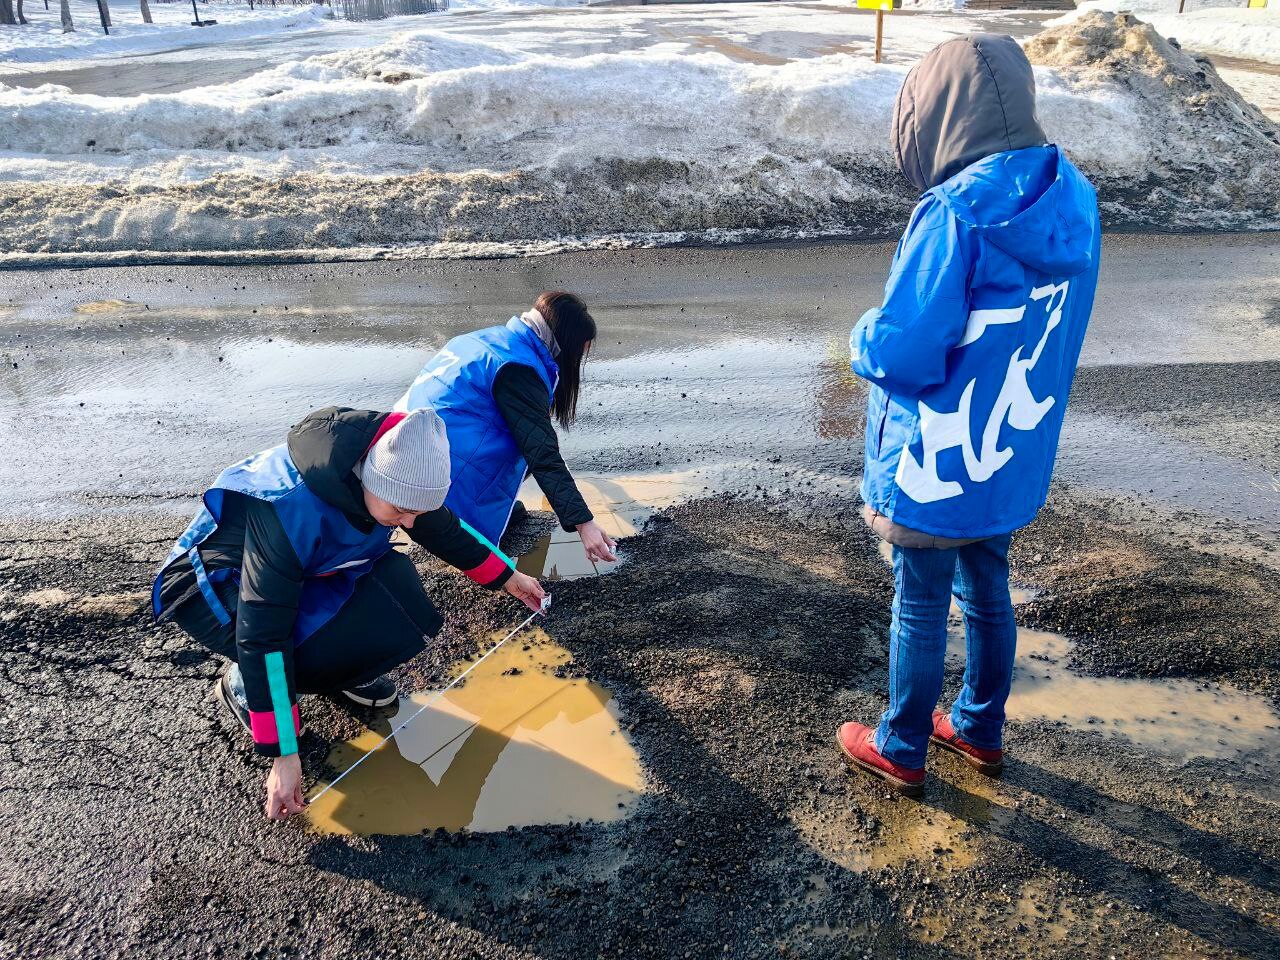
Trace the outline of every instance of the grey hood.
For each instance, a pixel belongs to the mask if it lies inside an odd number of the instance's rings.
[[[1036,116],[1034,75],[1029,61],[1019,45],[1011,37],[993,34],[975,34],[943,42],[927,54],[909,73],[896,99],[891,134],[896,159],[901,172],[922,193],[940,184],[974,162],[995,153],[1042,145],[1048,142]]]

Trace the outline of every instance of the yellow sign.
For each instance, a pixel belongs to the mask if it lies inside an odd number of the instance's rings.
[[[1265,8],[1267,5],[1267,0],[1248,0],[1247,6],[1250,8]],[[859,0],[859,4],[861,5],[862,0]]]
[[[857,0],[857,7],[861,9],[888,10],[894,9],[896,5],[894,0]]]

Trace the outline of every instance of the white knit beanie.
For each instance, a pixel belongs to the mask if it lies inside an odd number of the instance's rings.
[[[362,484],[369,492],[395,506],[410,512],[430,512],[442,507],[450,486],[450,450],[445,424],[433,409],[424,407],[411,411],[399,424],[383,435],[371,449],[358,469]]]

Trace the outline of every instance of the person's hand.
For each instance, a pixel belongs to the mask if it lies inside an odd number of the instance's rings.
[[[292,815],[304,811],[305,805],[302,789],[302,769],[299,755],[295,754],[275,758],[265,784],[266,792],[265,814],[268,819],[275,821],[283,821]]]
[[[514,570],[511,576],[503,586],[504,591],[522,602],[532,610],[539,611],[545,594],[544,589],[537,579]]]
[[[616,561],[616,556],[614,552],[616,544],[600,527],[593,519],[592,520],[576,526],[588,559],[595,561]]]

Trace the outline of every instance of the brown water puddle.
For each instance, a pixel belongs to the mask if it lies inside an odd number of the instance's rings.
[[[538,824],[617,820],[644,789],[644,776],[636,753],[619,725],[617,707],[607,691],[589,680],[556,676],[556,670],[570,662],[570,653],[537,630],[518,636],[483,662],[458,686],[434,702],[419,718],[308,809],[308,816],[315,829],[338,834],[414,834],[437,828],[490,832]],[[336,770],[344,770],[435,695],[431,690],[402,699],[394,715],[387,714],[366,733],[331,750],[328,763]],[[458,663],[454,677],[475,662]]]
[[[1280,751],[1280,716],[1262,698],[1230,686],[1186,679],[1143,679],[1084,676],[1069,669],[1071,641],[1063,635],[1019,627],[1013,685],[1006,712],[1011,719],[1050,719],[1076,729],[1123,737],[1140,746],[1184,760],[1195,758],[1232,759],[1251,754],[1274,755]],[[947,656],[958,665],[963,664],[965,653],[964,630],[959,606],[952,600]],[[1010,592],[1015,606],[1035,598],[1035,590],[1013,587]],[[891,546],[881,541],[879,554],[891,564]]]
[[[1231,759],[1252,754],[1273,757],[1280,753],[1280,716],[1261,698],[1230,686],[1184,679],[1145,680],[1078,675],[1067,667],[1072,641],[1058,634],[1019,628],[1013,687],[1006,709],[1011,719],[1044,718],[1061,722],[1078,729],[1125,737],[1138,745],[1185,760],[1197,757]]]
[[[636,535],[656,509],[677,502],[694,493],[691,482],[681,474],[652,474],[611,478],[601,477],[576,477],[577,485],[596,521],[608,535],[616,540]],[[577,532],[566,532],[558,526],[539,540],[535,547],[517,559],[517,569],[539,579],[554,580],[596,576],[611,572],[624,561],[598,562],[587,559]],[[550,511],[551,507],[546,498],[531,481],[521,489],[521,499],[530,510]]]

